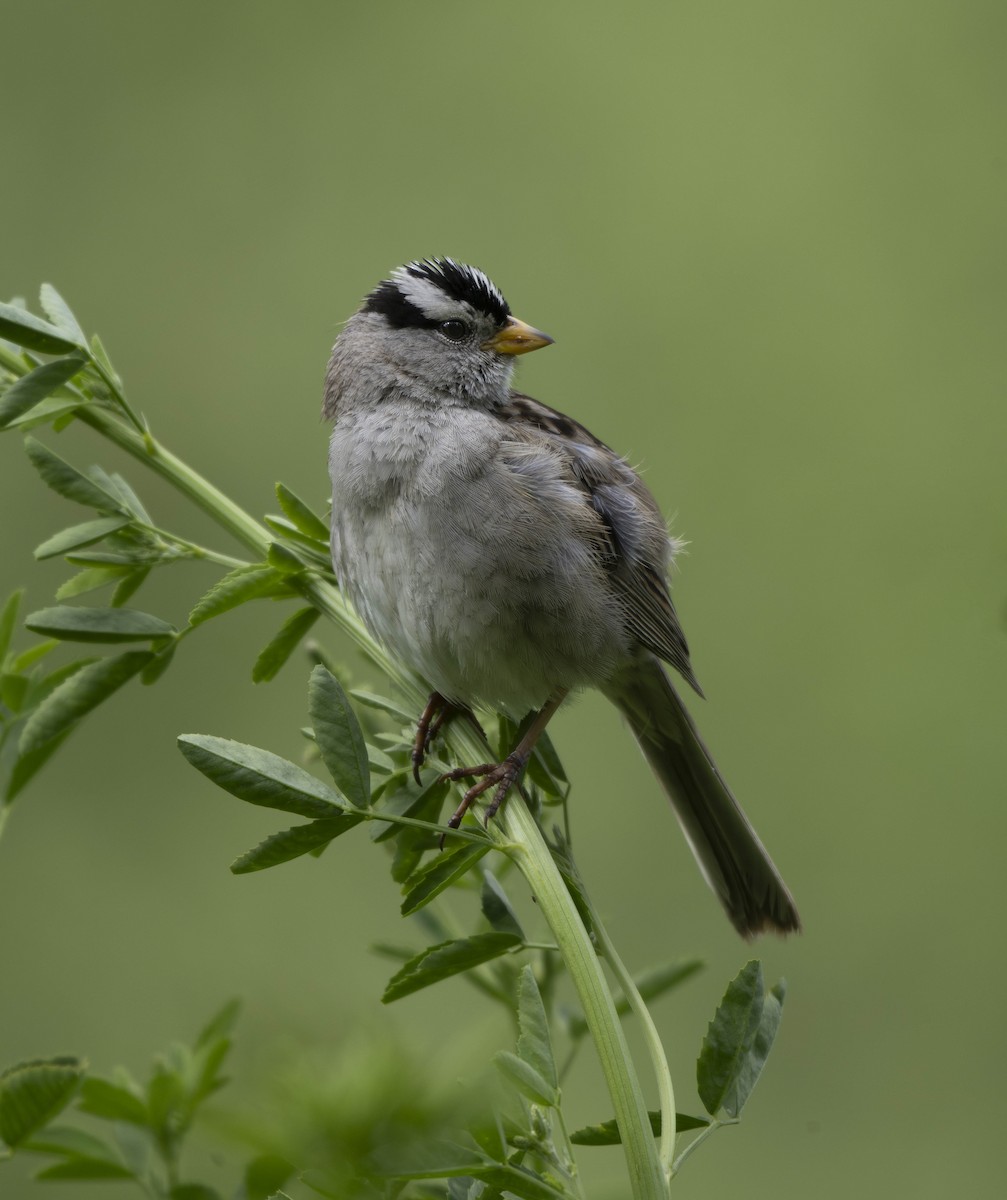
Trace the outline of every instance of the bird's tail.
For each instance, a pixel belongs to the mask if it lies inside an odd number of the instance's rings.
[[[747,939],[769,928],[783,934],[800,929],[800,919],[788,888],[721,775],[662,665],[655,657],[638,658],[633,667],[612,679],[604,691],[626,717],[651,767],[667,793],[704,876],[721,901],[735,927]]]

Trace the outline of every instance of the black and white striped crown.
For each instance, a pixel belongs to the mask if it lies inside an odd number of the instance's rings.
[[[511,314],[509,306],[497,286],[480,269],[446,258],[436,258],[411,262],[395,270],[389,278],[378,285],[365,299],[363,310],[380,313],[395,327],[415,326],[430,327],[467,311],[474,315],[484,315],[501,327]]]

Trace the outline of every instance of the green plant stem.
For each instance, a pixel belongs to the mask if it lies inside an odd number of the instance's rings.
[[[631,975],[623,963],[605,929],[592,909],[592,917],[601,954],[609,964],[621,987],[632,1011],[638,1019],[649,1051],[657,1082],[662,1123],[659,1150],[659,1157],[666,1180],[670,1182],[675,1149],[677,1116],[673,1082],[665,1050],[650,1012]]]
[[[646,1105],[602,964],[566,885],[533,816],[516,792],[487,831],[499,848],[512,857],[524,875],[553,934],[576,989],[599,1056],[621,1134],[634,1200],[667,1200],[667,1181],[650,1128]],[[140,434],[107,409],[91,404],[79,409],[76,416],[169,482],[263,560],[273,539],[267,529],[147,433]],[[332,584],[306,572],[296,584],[305,597],[351,637],[369,658],[397,682],[418,712],[426,699],[419,679],[392,661],[375,642]],[[457,722],[448,738],[462,761],[481,761],[486,750],[467,723]]]
[[[737,1118],[721,1119],[716,1117],[711,1120],[710,1124],[699,1133],[684,1149],[672,1165],[672,1177],[676,1175],[687,1158],[710,1136],[720,1128],[738,1123]]]

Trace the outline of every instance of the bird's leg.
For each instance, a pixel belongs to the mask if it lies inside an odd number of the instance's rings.
[[[538,739],[566,696],[566,688],[554,694],[541,709],[515,748],[500,763],[486,763],[475,766],[458,768],[445,774],[441,779],[453,781],[470,778],[481,777],[479,782],[466,791],[461,803],[448,822],[450,828],[457,829],[469,808],[476,799],[495,786],[496,790],[486,810],[485,820],[487,824],[501,807],[510,789],[521,776]]]
[[[430,694],[426,705],[418,721],[411,756],[413,775],[417,784],[421,784],[420,770],[424,763],[427,752],[435,739],[445,725],[460,714],[464,714],[480,735],[485,737],[481,727],[471,710],[464,706],[453,703],[435,691]]]

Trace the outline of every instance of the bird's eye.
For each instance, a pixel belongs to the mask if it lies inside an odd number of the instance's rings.
[[[441,333],[450,340],[456,342],[463,340],[469,334],[469,328],[466,322],[458,319],[452,319],[441,322],[438,328]]]

